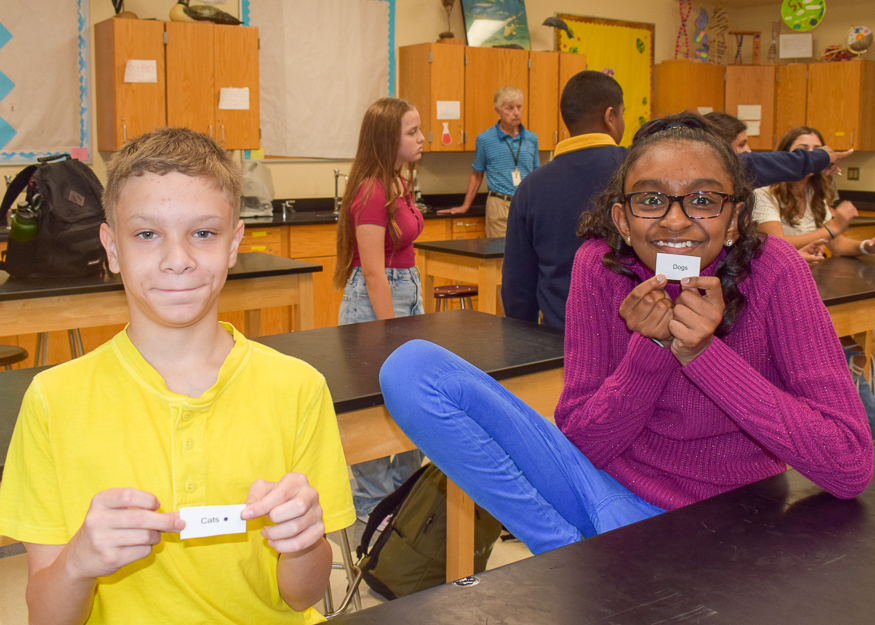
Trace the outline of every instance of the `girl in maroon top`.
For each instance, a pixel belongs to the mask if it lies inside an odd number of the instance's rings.
[[[423,218],[407,190],[411,184],[415,162],[421,158],[424,138],[420,128],[420,114],[406,101],[395,98],[382,98],[372,104],[364,115],[356,156],[350,171],[349,180],[338,217],[337,240],[337,265],[334,277],[335,288],[344,290],[339,316],[339,325],[394,318],[423,313],[420,276],[415,263],[413,243],[423,229]],[[357,516],[364,522],[379,502],[398,487],[422,464],[421,451],[413,450],[393,457],[377,459],[351,466],[356,483],[353,493]]]
[[[334,287],[345,290],[339,317],[340,325],[422,313],[421,288],[415,262],[413,243],[423,228],[423,218],[407,190],[412,180],[414,163],[421,158],[423,139],[418,112],[406,101],[395,98],[382,98],[371,105],[365,115],[361,129],[357,153],[350,172],[349,180],[338,217],[337,266],[334,276]]]

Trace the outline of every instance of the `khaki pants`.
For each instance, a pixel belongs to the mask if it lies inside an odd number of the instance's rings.
[[[493,195],[488,195],[486,203],[486,219],[485,232],[487,237],[504,237],[506,233],[510,201],[498,197]]]

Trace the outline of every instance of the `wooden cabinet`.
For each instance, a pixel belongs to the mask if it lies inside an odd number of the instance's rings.
[[[464,46],[445,44],[419,44],[399,48],[399,97],[410,101],[419,111],[425,140],[424,151],[441,152],[464,150],[464,115],[465,85]],[[460,118],[454,120],[440,119],[438,113],[438,102],[456,102],[459,106]]]
[[[165,95],[164,22],[121,19],[110,19],[94,25],[97,125],[97,138],[98,150],[109,151],[118,149],[126,140],[134,138],[157,127],[166,126]],[[154,61],[156,68],[155,82],[125,82],[125,73],[128,61]]]
[[[523,92],[524,103],[529,101],[528,93],[529,77],[528,62],[529,52],[522,50],[488,48],[466,47],[465,84],[465,98],[464,109],[466,142],[464,151],[475,151],[477,135],[495,124],[498,118],[493,104],[495,92],[502,86],[509,85],[519,88]],[[523,125],[527,122],[524,109]]]
[[[560,98],[562,90],[570,77],[586,68],[586,56],[565,53],[467,47],[447,44],[419,44],[399,48],[399,96],[409,101],[419,110],[426,139],[425,151],[475,151],[477,135],[495,124],[497,120],[493,102],[495,93],[502,85],[513,85],[524,93],[523,125],[538,136],[540,150],[552,150],[558,141],[569,136],[560,117]],[[460,120],[438,119],[437,103],[443,101],[460,102]],[[441,140],[448,133],[448,143]]]
[[[569,80],[578,73],[587,69],[587,59],[585,55],[565,53],[559,53],[559,78],[558,93],[561,101],[561,94]],[[569,138],[569,132],[562,119],[560,111],[560,120],[558,139],[561,141]]]
[[[117,150],[126,140],[161,126],[185,127],[211,135],[227,149],[256,149],[260,146],[259,123],[258,33],[256,28],[198,23],[164,22],[112,18],[95,25],[98,149],[106,151]],[[157,75],[155,83],[125,83],[125,69],[129,60],[152,60],[156,62]],[[222,88],[249,89],[248,110],[219,109]]]
[[[807,125],[819,129],[827,145],[836,150],[854,149],[868,151],[875,150],[875,61],[858,59],[844,62],[813,63],[808,65],[807,112]]]
[[[528,124],[524,124],[526,128],[537,135],[540,150],[552,150],[558,141],[559,120],[559,77],[560,67],[559,55],[553,52],[541,52],[531,51],[530,56],[530,65],[528,89],[529,98],[524,107],[524,115],[528,111]]]
[[[774,65],[730,65],[726,67],[725,94],[725,112],[739,118],[743,117],[739,112],[739,107],[756,105],[760,107],[759,128],[754,128],[749,122],[748,137],[748,144],[752,150],[772,150],[775,142],[775,109],[776,75]]]
[[[336,224],[315,224],[308,225],[285,227],[289,240],[289,257],[322,265],[323,270],[313,274],[314,290],[314,315],[316,328],[336,326],[343,292],[333,288],[333,277],[336,266]]]
[[[773,147],[788,130],[806,124],[807,116],[807,87],[808,65],[803,63],[776,66],[777,73],[775,97],[775,139]]]
[[[464,239],[481,238],[485,237],[485,217],[468,217],[464,216],[453,218],[450,223],[451,232],[449,238],[454,239]]]
[[[724,66],[692,61],[687,59],[665,60],[655,66],[655,90],[653,106],[653,118],[689,110],[694,112],[703,106],[719,112],[724,110],[725,87],[724,82]]]
[[[587,68],[586,56],[566,53],[544,52],[530,52],[531,57],[529,78],[528,127],[538,135],[540,150],[553,150],[558,142],[569,137],[568,130],[561,117],[560,105],[562,91],[570,78]]]

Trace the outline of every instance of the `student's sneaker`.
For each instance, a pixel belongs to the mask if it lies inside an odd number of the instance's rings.
[[[857,344],[849,346],[843,346],[851,375],[866,412],[870,427],[873,432],[873,436],[875,436],[875,394],[873,394],[872,387],[866,380],[864,374],[867,364],[870,368],[870,379],[875,380],[875,371],[872,370],[874,364],[872,360],[868,363],[865,363],[865,356]]]

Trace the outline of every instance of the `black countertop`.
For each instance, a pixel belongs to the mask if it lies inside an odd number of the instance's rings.
[[[262,337],[255,340],[286,354],[294,356],[311,364],[325,376],[337,413],[381,405],[383,400],[379,384],[379,369],[387,357],[400,345],[414,338],[429,340],[459,355],[498,380],[563,367],[563,332],[547,327],[470,310],[457,310],[382,321],[377,321]],[[0,470],[5,462],[6,453],[23,396],[34,375],[48,367],[0,371]]]
[[[508,625],[554,624],[647,625],[666,623],[805,625],[856,625],[873,622],[875,603],[872,580],[875,575],[875,485],[854,500],[839,500],[823,491],[793,470],[700,502],[475,576],[481,583],[465,587],[448,584],[332,620],[335,624],[427,623],[431,625],[503,624]]]
[[[378,379],[380,366],[397,347],[413,339],[425,339],[446,348],[498,380],[563,367],[563,332],[548,327],[470,310],[451,311],[262,337],[254,339],[280,352],[305,360],[326,376],[337,413],[380,405],[383,401]]]
[[[333,198],[294,199],[294,212],[283,212],[282,205],[285,200],[273,200],[274,211],[270,217],[249,217],[243,218],[248,227],[266,226],[288,226],[337,223],[337,217],[333,211]],[[461,205],[464,200],[464,194],[442,194],[438,195],[423,195],[423,202],[424,208],[421,207],[424,219],[445,219],[457,217],[462,215],[438,215],[437,211],[446,208],[450,208]],[[470,216],[485,216],[486,193],[482,193],[477,195],[469,210],[465,215]]]
[[[828,258],[811,268],[820,297],[826,306],[832,306],[840,304],[875,298],[875,256],[863,256],[858,258],[840,257],[834,257]]]
[[[442,252],[485,259],[503,258],[505,247],[505,237],[485,238],[450,240],[444,241],[414,242],[414,248],[432,251]]]
[[[294,199],[294,212],[283,212],[282,206],[285,199],[273,200],[273,215],[264,217],[246,217],[242,219],[247,227],[256,227],[289,226],[337,223],[337,217],[333,211],[333,198]],[[422,196],[424,206],[423,215],[425,219],[445,219],[459,217],[461,215],[438,215],[436,211],[461,205],[464,200],[465,194],[437,194]],[[486,193],[481,193],[476,196],[466,216],[485,216]],[[8,228],[0,226],[0,242],[8,240]]]
[[[80,278],[13,278],[7,273],[0,270],[0,301],[27,299],[115,291],[123,290],[124,286],[118,274],[106,274],[99,276]],[[228,271],[228,281],[252,278],[318,272],[322,271],[322,265],[285,258],[259,252],[238,253],[236,264]]]

